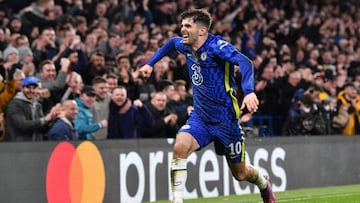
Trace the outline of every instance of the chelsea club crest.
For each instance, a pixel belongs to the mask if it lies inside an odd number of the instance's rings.
[[[204,51],[202,54],[201,52],[200,58],[203,62],[204,61],[207,59],[207,55]]]

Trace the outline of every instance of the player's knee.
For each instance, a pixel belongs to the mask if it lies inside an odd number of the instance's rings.
[[[243,181],[247,180],[247,175],[246,174],[242,172],[237,172],[239,173],[233,174],[233,177],[238,181]]]
[[[200,147],[199,146],[199,145],[195,139],[195,138],[192,137],[191,134],[187,133],[179,133],[177,137],[173,149],[174,157],[181,158],[186,158],[193,152]]]
[[[187,156],[188,146],[181,142],[176,142],[174,145],[173,150],[174,156],[180,158],[187,158]]]

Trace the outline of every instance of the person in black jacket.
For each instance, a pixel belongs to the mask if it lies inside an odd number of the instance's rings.
[[[175,138],[177,131],[179,128],[177,123],[178,117],[173,109],[167,108],[167,100],[166,95],[162,92],[157,92],[153,94],[153,95],[150,101],[147,105],[152,115],[152,126],[145,128],[139,128],[139,135],[143,138]]]
[[[111,96],[111,100],[109,105],[108,132],[108,139],[115,139],[122,138],[129,139],[138,138],[137,128],[147,128],[151,126],[152,120],[151,114],[146,106],[138,99],[131,102],[127,95],[126,87],[120,86],[115,88]]]

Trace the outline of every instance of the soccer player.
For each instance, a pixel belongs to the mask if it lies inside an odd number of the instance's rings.
[[[167,54],[177,51],[185,55],[193,87],[193,92],[194,108],[186,124],[179,129],[173,149],[173,158],[171,168],[171,178],[173,198],[173,203],[183,203],[183,192],[187,175],[187,159],[191,153],[204,147],[213,142],[217,153],[226,157],[229,166],[234,177],[240,181],[248,181],[258,186],[260,190],[264,203],[272,203],[276,201],[270,183],[267,178],[260,174],[258,169],[245,163],[244,134],[239,124],[240,111],[246,108],[251,113],[256,112],[259,104],[257,97],[254,92],[254,86],[253,67],[251,61],[222,38],[209,33],[211,22],[211,16],[207,11],[199,9],[186,11],[181,14],[181,33],[182,37],[175,37],[166,42],[140,70],[140,74],[144,77],[149,77],[152,71],[154,64]],[[236,90],[234,71],[234,65],[239,65],[242,76],[241,87],[245,95],[240,108],[235,94]]]

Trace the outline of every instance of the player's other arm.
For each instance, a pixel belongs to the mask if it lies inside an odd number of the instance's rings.
[[[242,54],[238,52],[238,58],[238,62],[237,64],[239,65],[242,76],[242,82],[241,86],[244,93],[244,98],[241,107],[242,111],[245,107],[250,111],[248,112],[252,113],[256,112],[258,108],[259,102],[255,93],[254,92],[254,82],[255,84],[254,77],[254,68],[252,62],[247,57]]]
[[[237,64],[240,68],[242,76],[241,87],[244,93],[244,98],[241,107],[242,111],[246,107],[250,113],[256,112],[258,108],[259,103],[256,95],[254,92],[254,70],[253,65],[250,59],[244,55],[239,52],[234,46],[225,41],[221,39],[217,41],[217,49],[214,49],[218,52],[217,55],[223,60],[228,61],[233,64]]]
[[[166,42],[152,57],[146,64],[139,69],[140,73],[140,75],[146,78],[150,77],[151,73],[153,69],[154,64],[160,60],[165,56],[166,56],[174,51],[175,51],[175,43],[179,41],[182,38],[178,37],[175,37]]]

